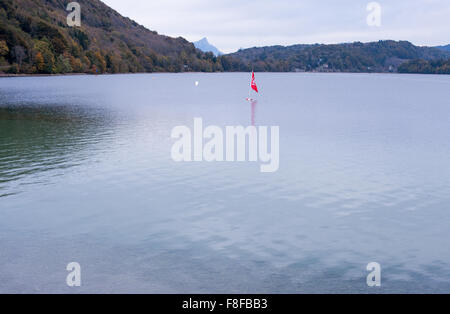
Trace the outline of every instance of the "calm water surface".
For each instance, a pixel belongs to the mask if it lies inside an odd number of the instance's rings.
[[[51,292],[250,293],[357,292],[450,292],[450,76],[326,74],[257,74],[261,95],[253,106],[245,101],[249,74],[156,74],[152,75],[81,76],[0,79],[0,292]],[[275,173],[260,173],[258,163],[174,163],[170,157],[172,128],[178,125],[192,126],[194,117],[202,117],[205,125],[280,125],[280,170]],[[382,288],[368,288],[366,284],[366,264],[377,261],[382,267]],[[66,264],[76,261],[82,266],[82,288],[66,287]]]

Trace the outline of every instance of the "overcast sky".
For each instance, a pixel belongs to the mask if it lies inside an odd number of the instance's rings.
[[[181,36],[190,41],[195,41],[205,37],[220,50],[226,53],[249,47],[281,44],[286,45],[302,43],[332,43],[361,41],[365,42],[383,39],[408,40],[419,45],[438,45],[450,43],[450,0],[384,0],[376,1],[382,6],[381,27],[368,26],[366,20],[368,15],[367,4],[372,0],[102,0],[107,4],[122,14],[159,33],[176,37]]]

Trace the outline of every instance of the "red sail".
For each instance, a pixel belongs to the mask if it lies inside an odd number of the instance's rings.
[[[251,88],[256,92],[258,93],[258,88],[255,82],[255,75],[253,71],[252,73]]]

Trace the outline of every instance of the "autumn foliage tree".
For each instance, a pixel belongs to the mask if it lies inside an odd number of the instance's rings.
[[[9,48],[6,43],[6,41],[2,40],[0,40],[0,57],[4,57],[8,55],[9,53]]]

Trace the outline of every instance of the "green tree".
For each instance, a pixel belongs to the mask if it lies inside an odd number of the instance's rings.
[[[69,58],[64,57],[63,55],[59,55],[56,61],[55,67],[56,69],[56,73],[68,73],[72,72],[72,69]]]
[[[49,42],[45,40],[36,40],[35,42],[34,49],[38,52],[40,52],[44,60],[44,65],[42,69],[42,66],[40,71],[39,68],[38,64],[35,64],[36,68],[38,69],[40,73],[48,73],[46,74],[55,73],[56,71],[55,62],[55,58],[50,46]],[[35,61],[36,63],[36,58]]]
[[[7,44],[6,41],[2,40],[0,40],[0,57],[3,57],[8,55],[9,53],[9,49]]]

